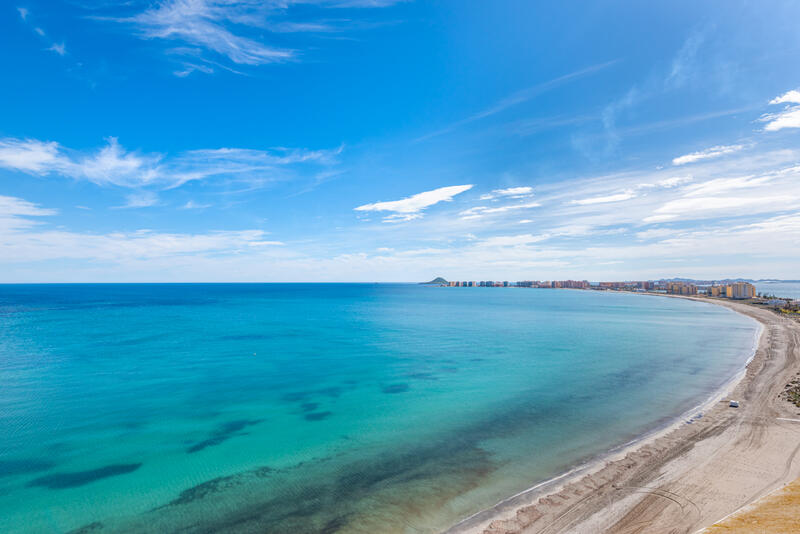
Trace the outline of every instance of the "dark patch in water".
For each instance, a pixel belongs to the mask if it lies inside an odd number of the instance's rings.
[[[141,463],[133,464],[114,464],[91,470],[68,473],[58,473],[37,478],[31,481],[28,486],[42,486],[51,489],[63,489],[77,487],[105,478],[126,474],[134,471],[141,467]]]
[[[165,505],[156,508],[156,510],[166,508],[170,506],[185,505],[223,491],[234,488],[241,485],[247,475],[252,475],[258,478],[267,478],[271,476],[275,473],[274,469],[268,466],[264,466],[248,471],[228,476],[218,477],[199,484],[183,491],[174,499]]]
[[[212,479],[192,487],[181,492],[177,498],[169,502],[168,505],[183,505],[204,498],[209,495],[238,486],[241,483],[236,475],[231,475]]]
[[[54,467],[55,463],[46,460],[28,459],[22,460],[8,460],[0,461],[0,477],[32,473],[48,470]]]
[[[262,478],[266,478],[270,476],[274,473],[274,469],[268,466],[264,466],[255,469],[251,472],[257,477]]]
[[[304,412],[312,412],[318,408],[319,404],[320,403],[314,402],[306,402],[308,403],[303,403],[301,406],[301,410]]]
[[[405,392],[409,390],[410,386],[404,382],[399,384],[394,384],[381,387],[383,393],[388,394],[393,394]]]
[[[296,402],[304,400],[310,396],[312,392],[291,392],[283,395],[282,400],[289,402]]]
[[[489,454],[477,444],[490,434],[484,425],[489,421],[480,421],[476,426],[470,425],[466,430],[478,430],[473,434],[455,434],[456,439],[447,439],[424,445],[403,452],[393,451],[348,462],[322,477],[317,467],[331,457],[311,459],[289,468],[275,470],[265,467],[211,480],[184,491],[167,505],[161,507],[165,515],[153,518],[174,526],[173,531],[201,533],[254,533],[333,534],[349,530],[363,513],[372,514],[376,502],[389,502],[391,507],[412,511],[443,505],[453,497],[478,486],[496,467]],[[214,502],[225,502],[236,497],[239,492],[246,492],[249,497],[238,506],[213,508]],[[397,517],[391,514],[387,518],[392,527],[405,525],[411,516]],[[141,517],[130,531],[147,531],[147,519]],[[518,423],[517,410],[507,422]]]
[[[328,411],[322,412],[313,412],[305,414],[304,417],[307,421],[317,421],[325,419],[332,415],[332,412]]]
[[[438,377],[434,373],[428,372],[416,372],[414,373],[409,373],[407,376],[414,379],[427,380],[438,380]]]
[[[186,453],[193,453],[198,452],[206,448],[218,445],[238,435],[242,435],[241,431],[250,426],[260,423],[262,420],[235,420],[223,424],[213,431],[207,439],[198,442],[186,449]]]
[[[456,367],[448,366],[444,366],[446,367],[441,367],[441,370],[445,372],[451,373],[455,373],[458,372],[459,369]]]
[[[98,531],[103,529],[103,522],[94,522],[78,528],[70,531],[66,534],[87,534]]]

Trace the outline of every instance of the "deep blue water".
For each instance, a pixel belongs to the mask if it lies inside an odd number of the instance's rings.
[[[86,526],[93,532],[433,532],[629,439],[696,405],[735,373],[749,356],[756,324],[722,307],[682,300],[605,292],[503,288],[446,288],[385,284],[172,284],[168,285],[0,285],[0,532],[63,532]]]

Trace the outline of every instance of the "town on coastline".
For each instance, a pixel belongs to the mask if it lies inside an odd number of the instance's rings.
[[[744,281],[686,281],[664,280],[602,282],[595,283],[584,280],[532,281],[448,281],[442,278],[436,278],[430,284],[446,287],[496,287],[576,289],[602,291],[618,291],[718,298],[746,301],[750,303],[770,307],[782,313],[795,315],[800,314],[800,300],[757,293],[756,288],[752,283]]]

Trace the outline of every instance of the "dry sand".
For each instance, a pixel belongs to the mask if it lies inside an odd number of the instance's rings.
[[[578,470],[573,474],[500,504],[453,527],[448,533],[488,534],[579,533],[695,533],[800,476],[800,410],[778,396],[800,369],[800,323],[779,316],[770,311],[735,302],[714,300],[719,304],[758,320],[763,326],[756,353],[737,384],[732,384],[723,399],[704,409],[704,416],[690,423],[681,422],[617,455]],[[738,409],[728,407],[727,399],[738,399],[742,403]],[[724,332],[709,332],[709,335],[724,335]]]
[[[794,482],[774,492],[702,531],[703,534],[797,534],[800,530],[800,478]]]

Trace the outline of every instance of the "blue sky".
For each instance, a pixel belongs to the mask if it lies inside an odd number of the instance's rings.
[[[416,281],[440,275],[451,279],[635,279],[669,277],[797,277],[800,257],[800,41],[800,4],[793,1],[624,2],[582,3],[357,0],[211,1],[28,0],[3,4],[0,19],[0,282],[110,281]]]

